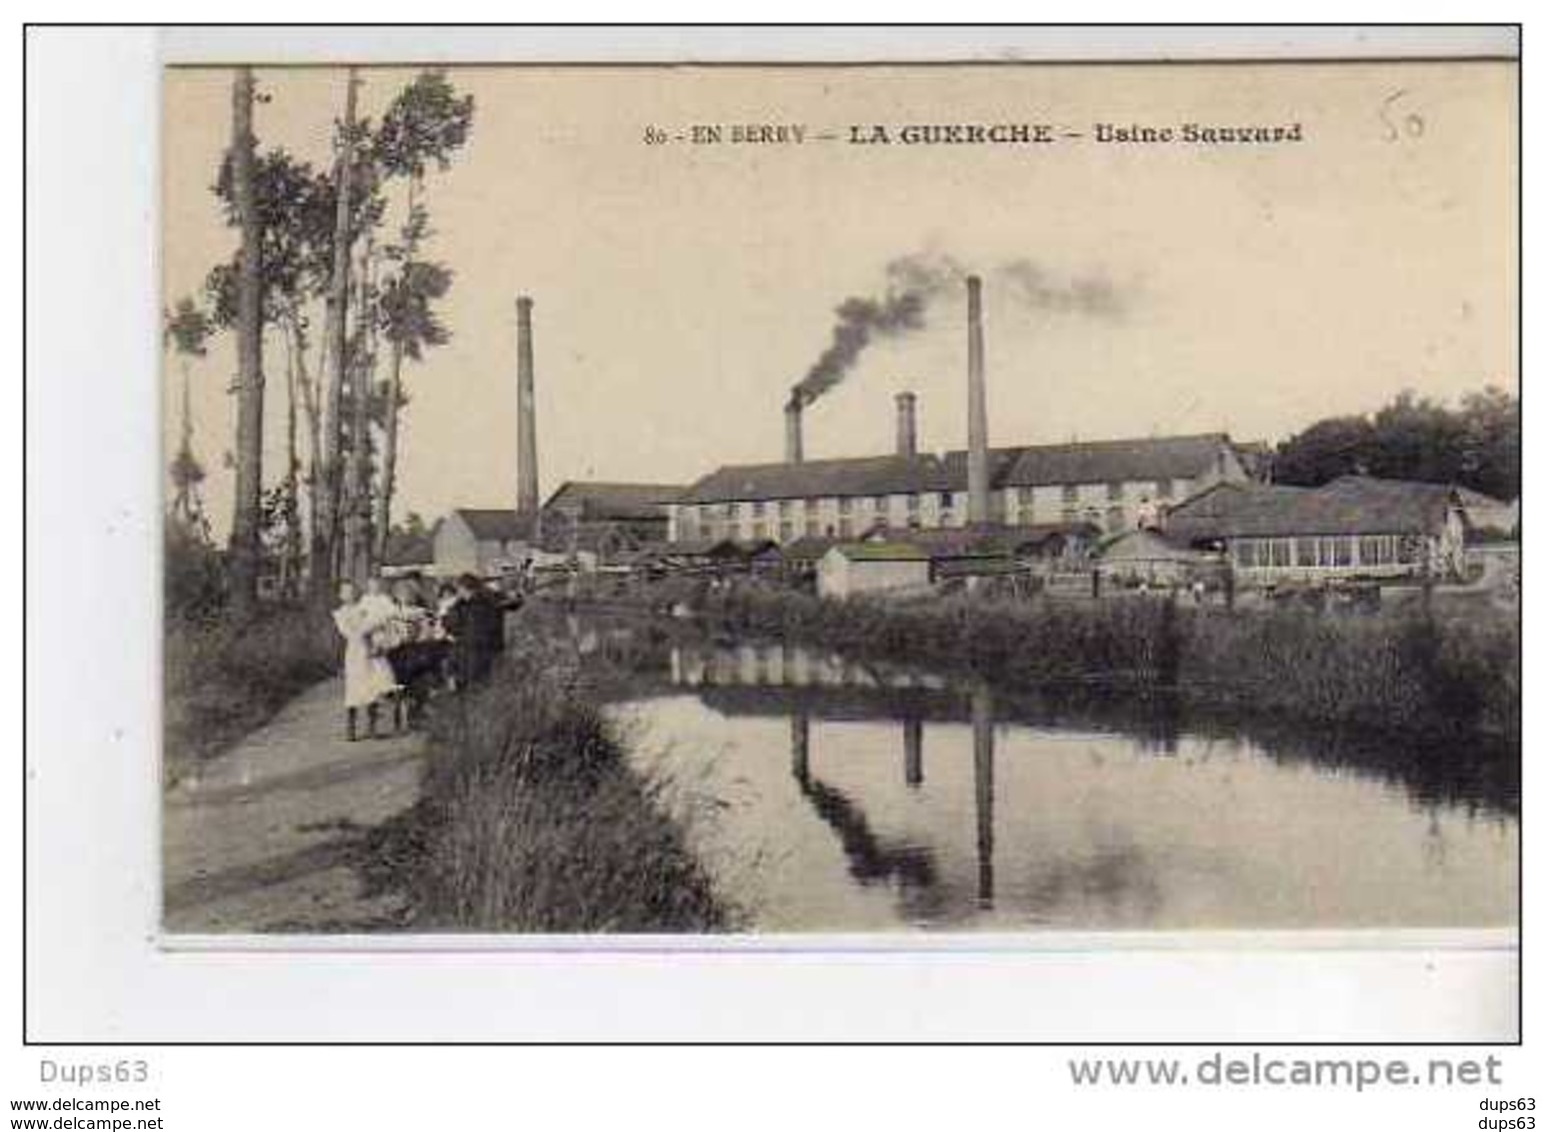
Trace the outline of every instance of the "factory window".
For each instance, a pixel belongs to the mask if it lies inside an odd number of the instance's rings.
[[[875,511],[880,512],[884,512],[888,510],[888,498],[884,495],[875,495],[872,500],[872,505]]]
[[[1350,567],[1352,563],[1352,541],[1350,537],[1344,536],[1338,536],[1321,540],[1321,563],[1340,567]],[[1327,543],[1329,548],[1329,563],[1326,562]]]
[[[1359,556],[1362,565],[1371,566],[1391,565],[1396,562],[1396,545],[1394,536],[1364,536],[1359,541]]]
[[[1299,567],[1317,567],[1321,565],[1319,554],[1319,540],[1312,537],[1297,538],[1295,547],[1296,563]]]
[[[794,527],[792,522],[788,521],[782,521],[779,525],[779,533],[778,538],[781,543],[787,543],[792,540]]]
[[[1421,560],[1422,542],[1419,536],[1408,536],[1399,536],[1397,550],[1397,561],[1402,564],[1416,564]]]
[[[1076,484],[1064,484],[1061,488],[1061,495],[1062,501],[1065,507],[1069,505],[1076,505],[1078,498],[1078,489]]]
[[[1161,479],[1156,482],[1156,494],[1159,499],[1168,499],[1173,497],[1174,493],[1174,482],[1170,479]]]
[[[765,506],[764,502],[759,500],[752,503],[752,512],[753,516],[760,517],[764,515],[765,511]]]
[[[1124,485],[1120,482],[1113,482],[1106,484],[1106,490],[1107,500],[1113,502],[1120,501],[1123,497],[1123,491]]]
[[[953,508],[954,504],[954,496],[952,492],[948,491],[940,492],[940,505],[941,509],[947,511]]]
[[[767,523],[760,521],[753,524],[752,535],[753,539],[757,541],[765,540],[767,536]]]
[[[1240,540],[1234,544],[1234,558],[1237,565],[1242,568],[1253,568],[1256,564],[1256,543],[1251,540]]]
[[[844,496],[839,499],[839,513],[843,515],[850,514],[853,508],[853,498]]]
[[[1021,521],[1032,521],[1034,514],[1034,492],[1032,487],[1019,487],[1017,491],[1017,500],[1020,512]]]
[[[1272,538],[1263,541],[1260,556],[1260,564],[1276,568],[1290,567],[1293,563],[1293,547],[1292,540],[1285,538]]]
[[[733,502],[728,505],[728,514],[730,518],[735,519],[739,517],[741,513],[741,504],[738,502]]]
[[[907,495],[907,509],[910,514],[916,514],[920,509],[920,495],[914,492]]]
[[[853,529],[852,520],[847,517],[842,517],[839,521],[838,532],[838,536],[843,539],[850,539],[853,534]]]
[[[804,501],[804,507],[807,512],[815,512],[818,508],[818,500],[814,498],[806,498]]]

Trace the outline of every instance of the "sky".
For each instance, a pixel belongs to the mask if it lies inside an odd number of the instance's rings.
[[[990,441],[998,445],[1224,430],[1238,439],[1280,440],[1324,415],[1373,410],[1405,388],[1447,402],[1487,384],[1518,389],[1516,67],[1507,63],[1260,65],[813,67],[451,67],[450,81],[476,99],[471,138],[448,172],[431,174],[425,197],[434,234],[425,252],[456,273],[442,312],[453,339],[406,369],[397,513],[437,517],[455,506],[513,507],[515,492],[515,297],[533,296],[541,493],[575,478],[685,484],[721,464],[781,459],[784,401],[831,342],[835,308],[849,296],[882,297],[897,259],[955,265],[984,277]],[[894,444],[894,393],[915,391],[923,449],[961,448],[966,437],[964,291],[947,276],[912,330],[875,340],[806,414],[806,457],[881,454]],[[168,69],[163,82],[163,303],[200,293],[204,276],[236,246],[209,189],[230,134],[230,71],[220,69]],[[337,68],[259,68],[258,142],[324,165],[346,80]],[[195,450],[209,474],[202,492],[217,535],[227,530],[232,490],[234,339],[222,333],[191,369]],[[1040,122],[1085,136],[1044,144],[850,145],[852,126]],[[1302,123],[1302,142],[1227,146],[1095,143],[1095,124],[1177,126]],[[806,143],[693,145],[677,137],[702,124],[804,126]],[[285,415],[282,349],[268,344],[265,477],[280,473]],[[360,113],[375,118],[415,71],[365,68]],[[178,363],[167,357],[166,446],[175,449],[180,408]],[[670,140],[648,145],[650,126]]]

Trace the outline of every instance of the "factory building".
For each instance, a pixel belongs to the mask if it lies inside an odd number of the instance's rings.
[[[969,453],[919,454],[902,449],[893,455],[721,467],[698,480],[669,505],[669,536],[672,542],[702,539],[772,539],[784,544],[808,537],[855,539],[878,528],[896,530],[961,527],[969,525]],[[1236,448],[1224,433],[991,449],[987,453],[987,523],[1017,527],[1095,527],[1106,534],[1157,525],[1166,510],[1219,483],[1245,483],[1250,478]],[[897,438],[915,438],[915,429],[902,422]],[[899,413],[908,417],[916,402],[908,395]]]

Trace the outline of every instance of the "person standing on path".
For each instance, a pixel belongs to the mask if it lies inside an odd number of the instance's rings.
[[[347,738],[353,742],[357,737],[358,709],[366,709],[368,733],[374,738],[379,701],[393,691],[396,686],[390,666],[384,657],[374,651],[370,642],[371,634],[383,625],[390,614],[389,608],[383,616],[380,602],[360,597],[357,587],[349,580],[339,585],[339,605],[333,613],[335,625],[345,642],[344,671],[344,692]]]
[[[481,682],[488,674],[495,660],[504,647],[504,605],[474,575],[464,574],[456,582],[458,597],[443,617],[445,627],[453,639],[458,686],[462,687]]]

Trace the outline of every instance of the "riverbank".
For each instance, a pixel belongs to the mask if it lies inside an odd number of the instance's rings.
[[[1480,736],[1516,747],[1521,738],[1518,626],[1507,617],[1438,620],[1414,614],[1328,616],[1302,610],[1235,612],[1137,596],[1074,607],[956,597],[923,606],[860,600],[832,601],[785,590],[749,586],[711,592],[696,611],[700,620],[724,631],[825,647],[856,657],[961,670],[1010,687],[1093,686],[1136,695],[1174,693],[1188,706],[1272,719],[1355,728],[1390,736]]]
[[[414,808],[375,832],[369,852],[374,887],[402,891],[409,904],[403,927],[415,931],[545,932],[710,932],[730,927],[731,913],[716,897],[705,873],[686,847],[684,832],[656,801],[659,787],[630,766],[620,739],[600,708],[575,655],[539,632],[525,632],[483,689],[439,701],[430,731],[421,797]]]
[[[298,605],[270,608],[243,624],[219,615],[183,619],[168,613],[164,643],[163,783],[170,787],[191,770],[266,723],[292,698],[338,671],[340,646],[335,629],[326,615]]]

